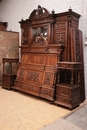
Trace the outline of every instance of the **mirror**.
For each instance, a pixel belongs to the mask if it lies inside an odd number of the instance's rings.
[[[33,28],[32,29],[32,34],[33,38],[34,38],[39,35],[40,35],[47,39],[47,34],[48,26],[43,27]]]

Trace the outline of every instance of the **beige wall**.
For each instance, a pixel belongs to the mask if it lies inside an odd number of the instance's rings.
[[[2,75],[3,69],[2,58],[18,58],[19,56],[18,46],[19,44],[19,33],[17,32],[4,31],[0,31],[0,82],[2,79]]]

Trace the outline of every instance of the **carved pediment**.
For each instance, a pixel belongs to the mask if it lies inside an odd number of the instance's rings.
[[[32,12],[30,15],[29,19],[31,20],[36,19],[42,18],[48,16],[50,15],[48,14],[50,14],[48,10],[44,8],[39,5],[38,4],[38,9],[36,9],[33,11]]]

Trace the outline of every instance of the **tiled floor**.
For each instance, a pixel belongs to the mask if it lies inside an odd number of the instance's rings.
[[[55,121],[48,125],[47,125],[40,130],[87,130],[87,100],[84,101],[84,102],[79,105],[80,106],[71,111],[72,112],[59,119]]]
[[[44,126],[53,122],[63,116],[69,113],[70,113],[70,111],[61,107],[59,107],[55,105],[50,104],[49,101],[44,100],[33,96],[31,96],[27,94],[22,93],[17,91],[17,92],[7,90],[0,87],[0,130],[39,130],[44,127]]]
[[[87,99],[85,104],[86,105],[84,105],[81,107],[79,107],[81,108],[71,114],[65,118],[65,120],[79,127],[80,128],[84,129],[82,130],[87,130]]]

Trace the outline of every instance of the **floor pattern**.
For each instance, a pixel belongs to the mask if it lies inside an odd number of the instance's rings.
[[[11,91],[4,89],[3,90],[1,86],[0,89],[0,130],[38,130],[42,128],[46,125],[51,123],[65,115],[69,113],[70,113],[70,111],[61,107],[54,105],[50,104],[49,101],[32,96],[27,94],[23,93],[16,91],[18,92],[13,91],[13,90]]]

